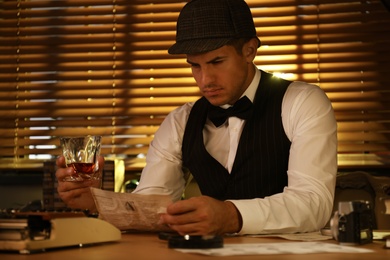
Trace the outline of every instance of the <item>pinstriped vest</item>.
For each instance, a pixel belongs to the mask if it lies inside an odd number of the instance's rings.
[[[230,174],[221,164],[208,153],[204,145],[203,136],[203,129],[207,116],[209,102],[203,97],[196,102],[191,110],[184,134],[182,148],[183,166],[189,170],[197,182],[203,195],[207,195],[221,200],[232,199],[243,199],[260,198],[281,192],[287,184],[287,172],[289,153],[291,143],[284,132],[281,116],[281,108],[283,97],[288,86],[292,82],[274,77],[270,74],[262,71],[261,78],[254,100],[254,112],[250,119],[246,120],[238,146],[235,160]]]

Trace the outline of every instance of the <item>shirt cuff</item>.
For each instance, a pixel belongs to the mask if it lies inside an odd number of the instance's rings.
[[[237,234],[241,235],[250,234],[260,234],[263,229],[265,221],[265,216],[263,212],[259,208],[258,202],[254,199],[252,200],[227,200],[233,203],[241,215],[242,221],[242,225],[241,229]]]

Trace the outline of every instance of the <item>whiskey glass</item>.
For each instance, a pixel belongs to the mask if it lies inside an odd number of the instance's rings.
[[[65,137],[60,137],[60,141],[62,149],[63,154],[65,158],[65,162],[67,167],[72,167],[74,170],[74,174],[64,179],[63,181],[74,181],[95,180],[99,180],[101,176],[100,175],[99,170],[98,157],[100,153],[101,143],[101,136],[95,136],[89,135],[87,136]]]

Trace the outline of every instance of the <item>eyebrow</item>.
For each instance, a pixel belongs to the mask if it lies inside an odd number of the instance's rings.
[[[213,63],[219,60],[225,58],[222,56],[218,56],[206,62],[206,63],[210,64],[208,63]],[[193,62],[188,59],[186,60],[187,62],[188,63],[192,65],[198,65],[197,63]]]

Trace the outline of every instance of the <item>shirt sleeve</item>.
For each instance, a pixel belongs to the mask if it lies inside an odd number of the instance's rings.
[[[231,200],[242,215],[243,225],[239,234],[284,233],[307,232],[319,230],[328,222],[332,212],[337,168],[337,125],[331,103],[326,95],[319,87],[300,82],[294,82],[289,87],[284,97],[282,108],[282,120],[285,131],[291,143],[288,170],[288,186],[284,188],[283,192],[264,198],[245,200]]]
[[[182,167],[181,151],[183,134],[190,110],[191,110],[193,103],[188,103],[171,112],[164,120],[155,134],[154,138],[149,147],[146,159],[146,165],[142,172],[139,184],[133,193],[144,194],[158,194],[171,195],[173,201],[181,200],[186,182]]]

